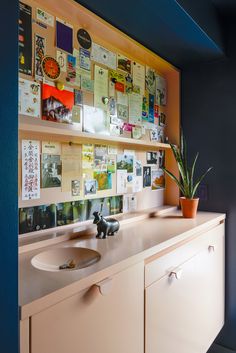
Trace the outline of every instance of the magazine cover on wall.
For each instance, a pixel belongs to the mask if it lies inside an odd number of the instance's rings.
[[[69,88],[62,90],[57,89],[54,84],[43,84],[42,91],[42,99],[43,103],[42,114],[42,119],[45,120],[62,123],[72,123],[72,110],[74,103],[74,93],[72,89],[70,90]]]
[[[56,207],[55,203],[50,205],[45,205],[26,208],[21,208],[19,211],[19,233],[22,234],[40,230],[45,229],[56,227]]]

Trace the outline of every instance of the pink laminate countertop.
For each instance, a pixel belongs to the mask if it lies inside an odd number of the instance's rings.
[[[154,217],[122,225],[120,231],[116,236],[105,239],[96,239],[95,236],[75,239],[32,251],[23,253],[19,257],[19,292],[21,312],[21,319],[24,319],[70,296],[75,294],[80,290],[87,288],[91,285],[120,271],[139,262],[143,261],[149,257],[165,249],[189,238],[218,224],[226,218],[224,214],[205,212],[198,212],[196,219],[186,219],[182,218],[180,211],[170,212]],[[31,259],[37,254],[43,251],[62,246],[70,246],[90,248],[98,251],[101,255],[100,261],[87,268],[71,271],[52,272],[42,271],[34,268],[31,263]]]

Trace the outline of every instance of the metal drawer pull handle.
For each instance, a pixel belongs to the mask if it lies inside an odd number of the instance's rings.
[[[108,278],[100,282],[96,283],[97,288],[98,287],[100,294],[104,296],[110,294],[112,287],[112,279],[110,278]]]
[[[182,270],[183,269],[180,268],[176,269],[170,272],[170,273],[169,277],[174,278],[177,280],[179,280],[181,278],[182,274]]]
[[[208,247],[208,251],[211,252],[215,252],[215,246],[211,245]]]

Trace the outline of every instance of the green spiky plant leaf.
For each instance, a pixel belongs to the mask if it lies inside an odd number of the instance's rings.
[[[175,159],[177,164],[180,175],[180,180],[177,179],[176,176],[164,167],[162,168],[165,172],[177,185],[181,192],[183,196],[189,199],[193,199],[201,182],[212,168],[212,167],[208,168],[205,173],[203,173],[195,182],[194,177],[196,163],[198,159],[199,153],[197,153],[195,157],[191,166],[188,165],[187,154],[187,145],[182,130],[181,131],[180,146],[179,150],[174,144],[170,144]]]

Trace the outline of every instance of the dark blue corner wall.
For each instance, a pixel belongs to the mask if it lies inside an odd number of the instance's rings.
[[[209,194],[207,201],[201,202],[200,207],[203,210],[207,210],[223,212],[227,212],[226,257],[226,323],[225,327],[217,340],[219,344],[227,347],[236,350],[236,159],[235,155],[236,151],[236,47],[235,43],[236,33],[236,24],[226,23],[225,27],[227,30],[227,47],[228,56],[226,60],[207,64],[200,64],[190,67],[182,72],[182,123],[185,134],[189,143],[189,151],[191,155],[198,151],[200,152],[200,168],[204,169],[211,165],[215,169],[210,173],[206,180]]]
[[[18,204],[17,196],[18,192],[17,181],[17,160],[18,118],[17,114],[18,76],[18,0],[10,0],[2,4],[0,14],[1,51],[0,60],[0,165],[0,261],[1,265],[0,288],[0,353],[18,353],[18,255],[18,249],[17,202]]]

